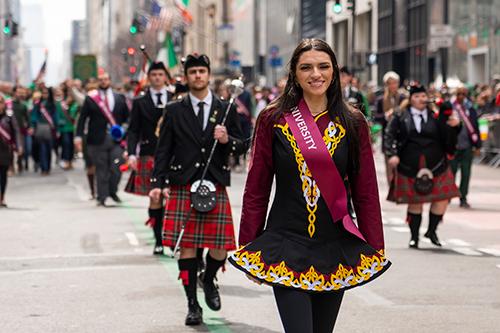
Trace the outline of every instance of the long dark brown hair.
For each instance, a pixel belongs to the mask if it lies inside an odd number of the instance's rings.
[[[362,114],[358,111],[347,105],[343,100],[340,79],[339,69],[336,57],[331,47],[323,39],[312,39],[303,39],[295,49],[288,65],[289,71],[286,85],[282,94],[275,100],[268,105],[267,109],[272,113],[271,118],[276,121],[286,112],[290,112],[290,109],[298,105],[303,95],[303,90],[296,82],[296,71],[298,62],[301,55],[305,52],[312,50],[324,52],[329,55],[333,66],[333,80],[326,92],[328,103],[327,108],[331,118],[334,119],[338,117],[342,126],[346,129],[349,151],[349,166],[352,172],[359,170],[359,157],[360,147],[358,130],[363,118]]]

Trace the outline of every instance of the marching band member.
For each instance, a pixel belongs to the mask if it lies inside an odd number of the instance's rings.
[[[423,203],[431,203],[428,228],[425,237],[429,238],[434,245],[441,246],[436,231],[438,225],[442,220],[450,199],[459,195],[448,160],[447,154],[454,154],[457,135],[457,129],[460,123],[457,117],[451,115],[451,106],[447,108],[448,103],[443,103],[437,120],[432,110],[428,106],[428,97],[424,86],[410,86],[409,105],[394,114],[386,129],[385,136],[385,152],[388,157],[388,164],[394,171],[387,200],[402,204],[408,204],[407,213],[407,221],[411,234],[409,248],[418,248],[420,227],[422,219]]]
[[[227,251],[235,249],[234,229],[229,200],[225,187],[230,185],[230,169],[228,165],[228,159],[231,154],[240,154],[246,151],[246,147],[235,108],[230,109],[225,126],[220,125],[228,103],[219,100],[209,88],[210,72],[210,59],[205,55],[192,54],[186,57],[184,67],[189,93],[183,98],[167,105],[155,156],[153,175],[151,181],[153,188],[150,193],[152,199],[158,201],[162,193],[167,198],[163,237],[163,246],[175,246],[184,221],[190,216],[185,225],[185,232],[180,245],[180,257],[178,264],[182,281],[188,301],[188,313],[185,321],[185,325],[198,325],[202,323],[202,311],[196,296],[198,261],[195,254],[198,248],[209,248],[206,258],[206,269],[202,278],[205,300],[210,309],[216,311],[222,308],[218,289],[214,282],[217,272],[225,263]],[[191,208],[190,190],[194,190],[193,186],[201,177],[215,139],[219,140],[205,178],[211,183],[210,190],[214,205],[210,211],[202,212]]]
[[[130,123],[128,131],[128,163],[132,170],[130,178],[125,189],[126,192],[141,195],[148,195],[151,189],[150,181],[154,160],[154,154],[157,144],[157,140],[156,131],[159,119],[162,117],[166,104],[171,100],[172,94],[168,91],[165,84],[167,79],[167,69],[162,62],[153,62],[149,68],[147,74],[150,85],[149,91],[134,100],[131,112]],[[163,254],[162,236],[163,215],[162,200],[156,201],[150,200],[148,211],[149,219],[147,224],[153,227],[155,239],[155,245],[153,254],[158,255]]]

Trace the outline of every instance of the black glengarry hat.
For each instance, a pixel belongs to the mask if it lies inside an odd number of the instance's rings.
[[[210,73],[210,60],[207,55],[203,54],[192,53],[194,54],[190,54],[185,58],[184,67],[184,73],[187,74],[187,70],[192,67],[206,67]]]
[[[148,74],[153,70],[161,70],[165,71],[166,74],[167,72],[167,70],[163,62],[161,61],[156,62],[156,61],[152,63],[151,64],[149,67],[147,74]]]
[[[411,85],[409,88],[409,90],[410,98],[413,94],[418,93],[426,93],[426,90],[424,86],[422,85]]]

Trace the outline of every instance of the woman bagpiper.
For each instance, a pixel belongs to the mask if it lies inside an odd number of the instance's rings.
[[[287,333],[315,333],[332,332],[340,307],[344,291],[371,281],[383,273],[391,264],[385,257],[380,202],[367,122],[359,111],[352,109],[343,102],[339,79],[339,71],[335,55],[327,43],[318,39],[305,39],[296,48],[291,58],[288,79],[284,92],[259,115],[254,138],[249,171],[244,193],[239,238],[240,245],[245,245],[229,257],[229,261],[252,280],[272,286],[283,326]],[[275,198],[266,223],[266,217],[273,177],[277,178]],[[355,225],[348,213],[348,193],[352,198],[359,228]]]
[[[454,154],[460,122],[458,118],[452,115],[452,106],[448,103],[441,104],[439,113],[435,114],[428,106],[428,97],[424,86],[411,86],[410,90],[409,105],[395,113],[385,132],[385,152],[388,158],[388,165],[395,170],[387,200],[402,204],[408,204],[407,215],[407,222],[410,228],[411,238],[409,244],[409,248],[418,248],[419,238],[419,231],[422,219],[423,203],[430,203],[428,231],[424,234],[435,246],[441,246],[436,231],[438,225],[442,220],[450,199],[460,195],[454,181],[454,177],[448,162],[447,155]]]
[[[18,126],[15,118],[12,112],[7,112],[8,108],[4,97],[0,93],[0,208],[7,207],[5,200],[5,195],[7,184],[8,170],[12,162],[13,156],[13,152],[17,150],[17,154],[22,154],[21,138]]]

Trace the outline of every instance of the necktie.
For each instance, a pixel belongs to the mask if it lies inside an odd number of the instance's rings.
[[[103,91],[104,98],[104,102],[108,110],[111,111],[110,108],[108,98],[107,91]]]
[[[161,98],[163,94],[161,93],[156,93],[157,98],[156,107],[158,107],[162,106],[163,102],[162,104],[162,100]]]
[[[199,110],[198,113],[198,117],[197,115],[202,130],[204,130],[204,104],[206,104],[202,101],[198,103]]]
[[[420,129],[419,134],[422,130],[424,126],[425,122],[425,120],[423,114],[421,114],[419,115],[420,119]]]

